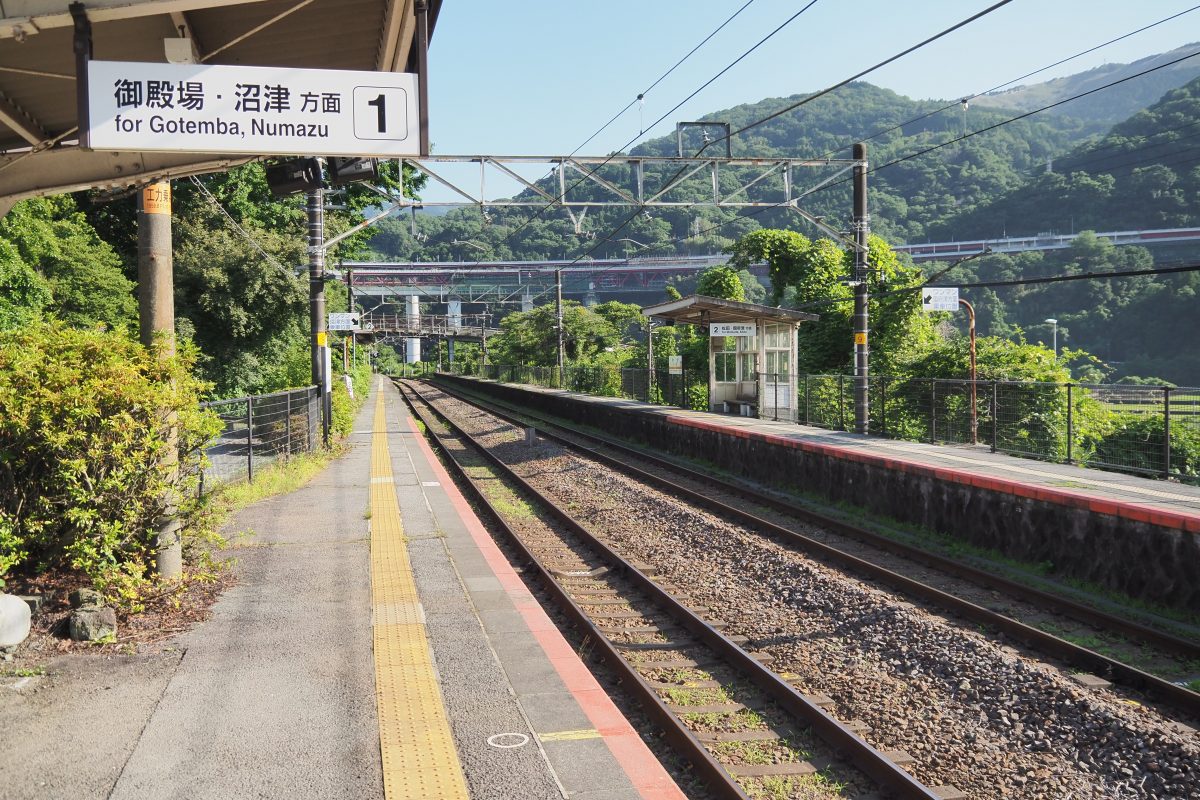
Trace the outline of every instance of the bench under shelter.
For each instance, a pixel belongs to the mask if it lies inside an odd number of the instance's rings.
[[[795,420],[797,412],[796,381],[797,327],[801,322],[818,320],[817,314],[699,295],[690,296],[642,309],[648,318],[698,326],[709,334],[709,410],[718,413],[731,413],[775,419]]]

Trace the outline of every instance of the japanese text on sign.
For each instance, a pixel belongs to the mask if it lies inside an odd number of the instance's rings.
[[[398,156],[419,154],[419,144],[416,76],[409,74],[280,68],[90,61],[88,67],[87,146],[100,150],[143,150],[216,153]]]
[[[937,288],[927,287],[922,290],[922,308],[926,311],[958,311],[959,300],[957,288]]]
[[[753,337],[756,333],[756,326],[752,323],[712,323],[710,326],[710,337]]]

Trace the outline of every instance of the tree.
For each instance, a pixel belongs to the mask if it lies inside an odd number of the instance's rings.
[[[189,328],[203,355],[200,365],[203,376],[214,383],[217,396],[230,396],[277,387],[268,379],[291,352],[293,362],[307,340],[305,316],[308,306],[307,285],[293,273],[265,260],[236,233],[222,223],[214,210],[198,208],[194,215],[177,220],[175,227],[175,265],[177,316],[181,332]],[[303,258],[303,241],[267,230],[255,230],[255,238],[283,264],[299,264]]]
[[[7,241],[0,240],[0,331],[14,329],[28,324],[38,319],[52,300],[50,288],[42,277],[21,259],[15,247]]]
[[[120,256],[98,236],[70,196],[31,199],[20,202],[0,222],[0,236],[12,245],[21,261],[41,275],[51,294],[51,300],[45,307],[51,314],[77,327],[89,327],[102,324],[112,328],[130,328],[136,320],[136,303],[133,283],[123,275]]]
[[[746,300],[745,289],[739,277],[737,271],[727,266],[714,266],[702,271],[698,277],[697,284],[697,294],[705,296],[742,302]]]
[[[827,238],[812,240],[794,231],[763,229],[744,236],[731,250],[730,267],[744,269],[757,262],[767,261],[772,285],[771,301],[820,314],[820,320],[801,325],[798,334],[798,371],[815,373],[836,372],[849,369],[853,351],[852,323],[853,293],[848,283],[853,267],[853,254]],[[918,269],[902,262],[882,238],[871,236],[868,241],[869,289],[872,295],[889,292],[870,301],[873,373],[898,372],[936,339],[931,320],[921,312],[919,293],[897,291],[920,284],[922,278]]]
[[[500,322],[501,334],[489,340],[489,348],[494,354],[493,363],[541,366],[553,366],[557,361],[556,310],[554,304],[546,304],[529,311],[510,313]],[[567,360],[574,363],[588,363],[607,348],[615,348],[620,344],[621,334],[610,320],[574,301],[565,301],[563,307],[564,345]]]

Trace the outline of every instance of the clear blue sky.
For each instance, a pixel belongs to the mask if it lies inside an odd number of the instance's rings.
[[[746,1],[732,0],[445,0],[431,49],[431,136],[436,152],[446,154],[564,154],[570,152]],[[953,99],[973,94],[1195,5],[1187,0],[1015,0],[989,16],[863,79],[915,98]],[[991,0],[822,0],[646,136],[661,135],[673,130],[674,122],[745,102],[814,91],[845,78],[992,4]],[[645,98],[644,120],[647,125],[806,4],[807,0],[755,0],[743,13]],[[1081,71],[1109,62],[1126,62],[1200,39],[1200,10],[1061,66],[1029,82]],[[601,155],[622,146],[640,131],[636,105],[583,152]]]

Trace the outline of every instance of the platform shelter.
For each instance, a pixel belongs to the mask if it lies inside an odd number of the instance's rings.
[[[709,335],[709,411],[794,421],[797,411],[796,383],[797,327],[801,322],[818,320],[818,315],[799,311],[698,295],[693,295],[675,301],[643,308],[646,317],[669,320],[676,324],[691,324],[706,330]]]

